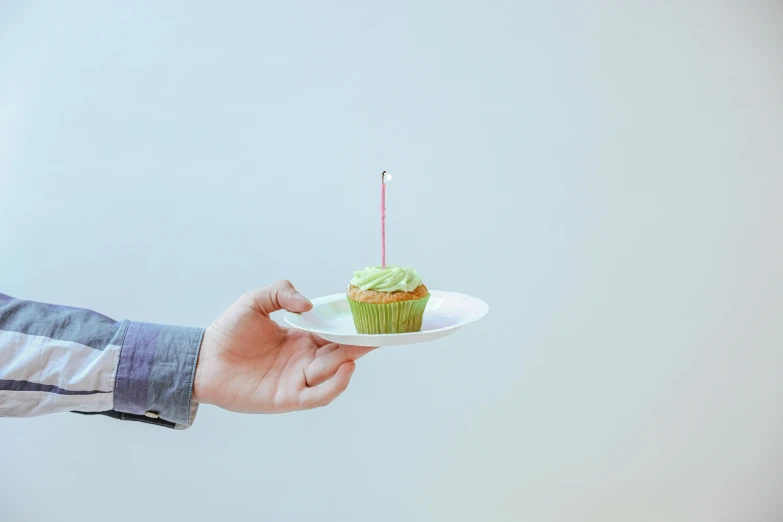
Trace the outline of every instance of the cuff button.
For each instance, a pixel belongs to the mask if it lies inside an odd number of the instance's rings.
[[[155,419],[159,418],[159,414],[153,411],[147,411],[144,415],[147,417]]]

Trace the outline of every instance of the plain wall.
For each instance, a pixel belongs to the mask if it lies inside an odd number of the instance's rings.
[[[247,416],[203,406],[193,427],[183,432],[69,413],[30,419],[0,419],[0,521],[204,520],[753,522],[783,520],[783,30],[783,10],[777,2],[490,2],[26,2],[0,2],[0,291],[17,297],[91,308],[116,318],[205,326],[244,291],[287,277],[311,297],[344,290],[353,270],[379,261],[378,186],[381,169],[396,175],[388,190],[388,260],[417,267],[430,287],[483,297],[492,308],[487,319],[433,344],[381,349],[361,360],[348,391],[326,409],[276,416]]]

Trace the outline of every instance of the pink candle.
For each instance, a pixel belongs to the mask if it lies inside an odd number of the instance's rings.
[[[381,199],[381,218],[382,240],[382,268],[385,269],[386,267],[386,258],[385,223],[385,204],[386,182],[385,176],[387,171],[383,171],[382,176]]]

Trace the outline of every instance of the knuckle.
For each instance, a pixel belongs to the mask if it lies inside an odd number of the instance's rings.
[[[240,296],[238,303],[246,307],[255,307],[257,303],[256,297],[251,291]]]

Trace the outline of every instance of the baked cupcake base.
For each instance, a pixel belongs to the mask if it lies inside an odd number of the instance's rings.
[[[362,290],[354,286],[350,287],[347,295],[357,332],[361,334],[389,334],[415,332],[421,331],[423,314],[430,296],[429,292],[423,284],[410,292],[380,292],[372,290]]]

